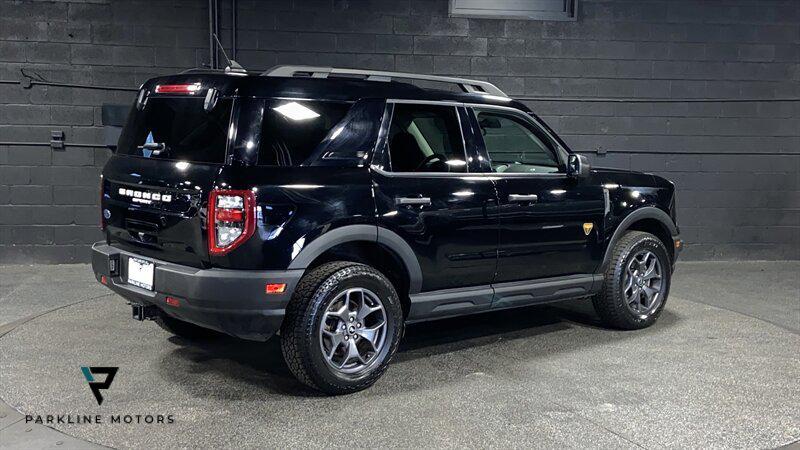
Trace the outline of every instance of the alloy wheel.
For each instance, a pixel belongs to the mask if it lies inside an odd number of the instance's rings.
[[[623,280],[623,294],[627,305],[630,311],[639,316],[647,316],[659,307],[663,298],[663,277],[662,267],[656,255],[649,250],[641,250],[630,259],[627,265]]]
[[[387,326],[387,316],[380,298],[370,290],[363,288],[351,288],[337,295],[330,303],[326,309],[321,322],[319,331],[320,347],[326,363],[337,372],[347,375],[358,373],[371,366],[377,361],[386,340]]]

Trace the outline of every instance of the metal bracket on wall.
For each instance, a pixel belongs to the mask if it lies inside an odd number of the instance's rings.
[[[595,150],[595,153],[600,156],[604,156],[607,154],[607,150],[603,147],[601,146],[597,146]]]
[[[60,150],[64,150],[64,141],[65,135],[64,131],[60,130],[51,131],[51,138],[50,145],[52,149],[56,150],[56,149]]]

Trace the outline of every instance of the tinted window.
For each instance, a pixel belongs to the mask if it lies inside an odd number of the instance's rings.
[[[507,173],[546,173],[559,172],[559,163],[546,136],[531,124],[513,115],[491,110],[475,110],[486,147],[487,152],[491,160],[491,165],[494,172]]]
[[[391,157],[391,164],[393,172],[467,172],[467,167],[460,128],[455,107],[449,106],[406,104],[395,104],[389,135],[389,150]]]
[[[163,98],[153,97],[148,99],[142,112],[133,107],[120,137],[117,153],[159,159],[166,159],[205,163],[224,163],[227,139],[227,130],[230,119],[232,102],[230,99],[220,99],[213,110],[208,112],[203,109],[203,98],[187,98],[173,97]]]
[[[352,106],[345,117],[331,129],[304,164],[314,166],[360,167],[368,164],[368,158],[375,145],[380,129],[385,107],[385,101],[374,99],[365,99],[358,102]]]
[[[314,154],[317,148],[340,121],[344,118],[350,107],[350,103],[304,101],[296,100],[267,100],[264,114],[258,160],[258,165],[285,166],[296,166],[306,164],[307,160]]]

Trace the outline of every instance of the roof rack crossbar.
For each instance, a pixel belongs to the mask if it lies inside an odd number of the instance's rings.
[[[476,80],[454,77],[395,72],[315,66],[293,65],[278,65],[262,73],[263,76],[282,77],[292,77],[300,75],[316,78],[327,78],[330,74],[364,76],[366,80],[387,82],[396,79],[405,79],[440,82],[457,84],[464,92],[486,94],[504,97],[508,97],[505,93],[493,84],[485,81]]]

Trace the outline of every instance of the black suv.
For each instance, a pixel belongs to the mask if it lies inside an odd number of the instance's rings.
[[[569,299],[589,297],[602,321],[613,328],[638,329],[653,324],[665,306],[674,262],[681,247],[675,219],[675,187],[668,180],[649,174],[607,169],[593,169],[528,108],[487,82],[456,78],[322,67],[282,66],[260,75],[196,71],[151,79],[141,87],[115,151],[102,173],[102,224],[106,240],[93,245],[92,266],[98,280],[132,303],[135,319],[153,319],[167,331],[191,339],[222,333],[262,342],[278,333],[289,369],[306,385],[334,395],[365,389],[383,374],[408,323]]]

